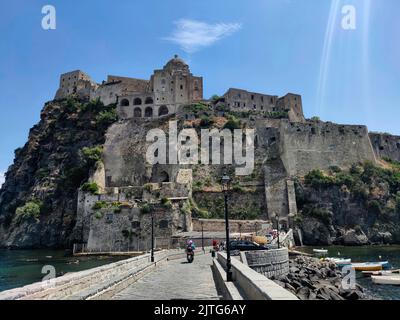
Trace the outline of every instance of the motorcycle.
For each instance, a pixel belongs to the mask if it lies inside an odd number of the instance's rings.
[[[188,247],[186,250],[187,255],[187,259],[188,263],[192,263],[194,259],[194,251],[192,247]]]

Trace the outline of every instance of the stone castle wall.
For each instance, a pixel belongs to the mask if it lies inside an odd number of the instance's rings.
[[[370,132],[369,135],[376,156],[381,158],[386,157],[396,161],[400,161],[400,136],[396,136],[388,134],[382,133],[378,133]]]
[[[365,126],[347,125],[341,125],[322,122],[292,123],[282,120],[280,128],[280,139],[281,157],[285,168],[289,176],[304,175],[310,171],[316,169],[326,169],[332,166],[338,166],[342,168],[349,168],[353,163],[362,162],[367,160],[375,162],[376,158],[368,135],[368,131]]]

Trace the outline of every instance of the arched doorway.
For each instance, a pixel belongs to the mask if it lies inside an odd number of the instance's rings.
[[[145,101],[145,104],[153,104],[153,99],[151,97],[147,97]]]
[[[139,98],[135,98],[134,101],[134,105],[141,105],[142,104],[142,100]]]
[[[161,116],[168,115],[169,111],[167,106],[163,105],[159,108],[158,115],[159,116]]]
[[[153,115],[153,109],[151,107],[147,107],[145,110],[145,117],[152,117]]]
[[[137,107],[134,109],[134,117],[137,118],[141,118],[142,116],[142,112],[141,108]]]
[[[127,99],[122,99],[120,105],[123,106],[129,106],[129,100]]]

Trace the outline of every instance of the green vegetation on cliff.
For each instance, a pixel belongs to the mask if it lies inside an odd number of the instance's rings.
[[[97,191],[94,185],[85,184],[90,174],[101,159],[102,147],[105,140],[105,131],[116,119],[116,105],[105,106],[98,100],[87,102],[80,101],[76,99],[67,99],[60,101],[53,101],[46,103],[41,113],[41,120],[29,131],[29,139],[25,146],[16,150],[14,163],[7,172],[7,178],[0,192],[0,224],[4,229],[3,237],[19,247],[40,247],[44,245],[50,247],[66,246],[73,241],[79,241],[79,234],[73,235],[73,229],[75,225],[76,207],[76,197],[80,186],[95,194]],[[32,216],[39,226],[28,230],[20,230],[12,223],[20,223]],[[38,201],[42,204],[38,211]],[[15,239],[8,236],[12,233]],[[37,202],[30,201],[35,198]]]
[[[313,237],[319,237],[322,243],[329,243],[328,238],[342,239],[344,230],[352,229],[361,237],[367,237],[371,242],[380,241],[384,237],[387,242],[400,242],[400,164],[395,161],[388,161],[380,165],[368,162],[354,164],[349,170],[342,170],[337,167],[331,167],[328,171],[314,170],[310,172],[302,179],[295,182],[296,197],[299,215],[298,223],[302,226],[305,233]],[[319,221],[320,225],[314,223],[312,219]],[[320,243],[311,241],[314,244]]]

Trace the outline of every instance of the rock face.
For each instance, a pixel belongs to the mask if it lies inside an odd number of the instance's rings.
[[[24,147],[15,151],[15,161],[6,174],[6,180],[0,191],[0,247],[36,248],[43,247],[68,247],[71,242],[75,240],[79,241],[81,236],[79,230],[74,230],[76,220],[77,193],[80,185],[88,179],[93,163],[82,158],[82,148],[104,144],[104,132],[112,121],[113,106],[106,107],[100,103],[81,103],[75,100],[48,102],[41,111],[41,121],[30,130],[28,141]],[[21,220],[16,216],[16,209],[24,206],[29,201],[41,202],[40,217],[28,216]],[[100,116],[101,113],[111,115],[109,118]]]
[[[345,245],[365,245],[369,243],[368,237],[367,237],[361,229],[358,233],[356,230],[351,229],[346,231],[343,237],[343,241]]]
[[[341,271],[336,268],[335,264],[324,262],[320,262],[317,258],[297,257],[289,262],[290,266],[288,275],[272,278],[278,284],[287,289],[296,295],[302,300],[364,300],[370,298],[363,288],[356,284],[356,288],[347,290],[342,287],[342,276]]]
[[[353,168],[353,173],[344,170],[334,174],[326,172],[321,176],[317,175],[312,178],[298,179],[295,184],[297,204],[299,214],[296,220],[302,231],[304,245],[364,245],[372,243],[400,243],[400,174],[396,164],[392,169],[388,164],[387,168],[365,163]]]

